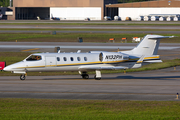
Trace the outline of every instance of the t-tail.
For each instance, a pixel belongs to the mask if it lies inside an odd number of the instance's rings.
[[[171,38],[175,36],[169,36],[153,35],[146,35],[137,46],[133,49],[129,51],[124,51],[121,53],[129,54],[131,57],[132,61],[136,59],[137,61],[137,63],[136,63],[134,68],[139,67],[143,64],[141,63],[147,63],[162,62],[160,59],[159,55],[157,55],[159,46],[160,44],[160,40],[164,38]]]
[[[146,35],[143,39],[139,44],[137,47],[135,47],[132,51],[131,50],[132,54],[142,55],[140,56],[144,55],[146,56],[157,55],[158,50],[160,42],[161,39],[166,38],[171,38],[175,36],[169,36],[153,35]]]

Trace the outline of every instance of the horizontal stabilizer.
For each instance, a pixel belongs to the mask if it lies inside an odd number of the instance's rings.
[[[169,38],[173,38],[175,36],[152,36],[148,38],[151,39],[158,39]]]

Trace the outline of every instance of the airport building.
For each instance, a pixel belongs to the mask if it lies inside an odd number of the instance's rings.
[[[109,18],[113,19],[122,20],[153,21],[159,20],[160,21],[180,21],[180,0],[166,0],[150,1],[140,2],[128,3],[124,3],[118,4],[118,0],[13,0],[13,6],[11,9],[14,11],[6,11],[4,15],[4,18],[6,15],[8,20],[37,20],[38,18],[42,20],[47,19],[47,20],[53,18],[51,17],[60,18],[60,20],[83,20],[87,19],[92,20],[103,20],[106,15],[108,19]]]
[[[105,15],[105,5],[108,4],[117,4],[117,0],[13,0],[13,19],[18,20],[38,19],[36,18],[38,17],[41,19],[49,19],[52,17],[57,17],[61,19],[62,20],[85,20],[83,19],[88,18],[91,20],[103,20],[103,18]]]
[[[156,1],[138,2],[130,3],[116,4],[112,4],[106,5],[107,11],[106,15],[112,17],[110,18],[114,18],[115,11],[118,12],[116,13],[119,18],[119,19],[124,20],[128,19],[140,21],[140,20],[149,21],[157,21],[155,20],[164,21],[178,21],[180,16],[180,0],[160,0]]]

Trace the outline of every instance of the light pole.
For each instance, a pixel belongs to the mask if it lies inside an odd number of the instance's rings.
[[[10,0],[10,7],[12,7],[12,0]]]

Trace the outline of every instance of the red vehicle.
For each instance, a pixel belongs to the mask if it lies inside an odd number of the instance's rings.
[[[6,62],[0,62],[0,70],[3,70],[6,65]]]

